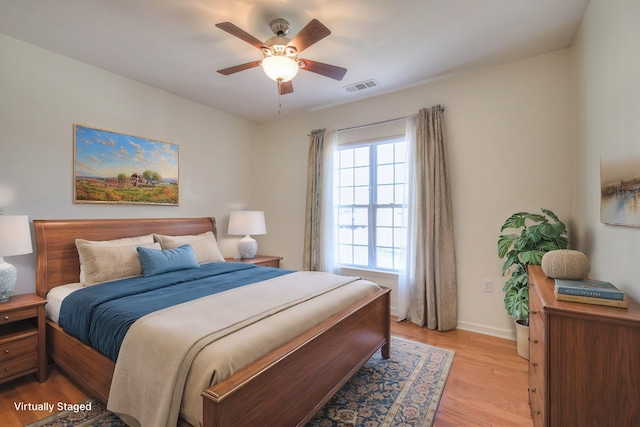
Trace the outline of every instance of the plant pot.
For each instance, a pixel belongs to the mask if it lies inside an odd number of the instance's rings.
[[[527,320],[516,320],[516,327],[517,349],[517,354],[524,359],[529,360],[529,328]]]

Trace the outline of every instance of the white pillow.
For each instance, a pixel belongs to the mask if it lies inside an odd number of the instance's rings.
[[[80,283],[84,284],[86,283],[85,270],[85,263],[84,256],[86,252],[86,248],[96,246],[104,247],[109,246],[127,246],[134,245],[134,249],[139,245],[154,243],[154,238],[152,234],[148,235],[117,239],[106,241],[92,241],[81,239],[76,239],[75,241],[79,256],[80,268]]]
[[[153,235],[156,241],[162,245],[162,249],[174,249],[186,243],[191,244],[194,253],[199,264],[213,263],[218,262],[224,262],[224,258],[219,249],[213,232],[210,231],[197,235],[171,236],[155,234]]]
[[[142,244],[121,246],[97,246],[89,245],[80,247],[83,252],[85,280],[83,286],[89,286],[105,282],[143,275],[143,270],[137,250],[138,247],[142,247],[161,250],[161,247],[159,243]]]

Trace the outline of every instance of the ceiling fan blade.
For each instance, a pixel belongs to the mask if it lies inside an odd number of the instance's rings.
[[[229,22],[223,22],[221,23],[215,24],[215,26],[244,41],[254,46],[259,49],[261,49],[265,46],[264,43],[235,25]]]
[[[331,31],[319,21],[317,19],[313,19],[287,44],[290,46],[294,46],[299,54],[301,52],[305,49],[331,34]]]
[[[298,59],[304,64],[301,64],[300,69],[313,72],[336,80],[342,80],[348,69],[345,68],[310,60],[306,59]]]
[[[224,75],[229,75],[237,72],[256,67],[260,65],[262,61],[258,60],[259,61],[253,61],[248,63],[242,64],[227,68],[219,70],[217,72]]]
[[[293,92],[293,87],[291,79],[290,81],[284,82],[279,81],[278,84],[278,90],[280,95],[283,95],[288,94]]]

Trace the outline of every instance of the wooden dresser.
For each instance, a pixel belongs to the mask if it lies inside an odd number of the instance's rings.
[[[554,281],[546,276],[540,266],[529,266],[530,351],[529,366],[529,398],[534,426],[566,427],[609,426],[640,427],[640,306],[630,299],[628,309],[615,308],[570,302],[558,301],[554,294]]]

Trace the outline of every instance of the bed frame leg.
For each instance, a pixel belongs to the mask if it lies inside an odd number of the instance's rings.
[[[381,355],[383,359],[389,359],[391,355],[391,305],[390,292],[385,300],[386,319],[385,320],[385,333],[384,331],[386,342],[381,348]]]
[[[390,357],[390,348],[391,348],[389,339],[381,348],[381,354],[383,359],[389,359]]]

